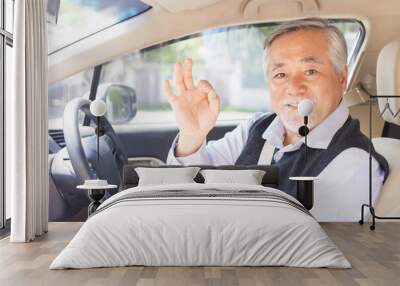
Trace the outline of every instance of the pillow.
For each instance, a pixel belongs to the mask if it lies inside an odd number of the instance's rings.
[[[257,185],[261,185],[264,176],[266,172],[262,170],[225,170],[207,169],[200,172],[203,177],[204,177],[205,183],[231,183],[244,184]]]
[[[199,167],[193,167],[171,168],[156,168],[136,167],[135,170],[139,177],[138,185],[141,186],[152,185],[175,184],[191,183],[195,183],[193,179],[195,178],[200,169]]]

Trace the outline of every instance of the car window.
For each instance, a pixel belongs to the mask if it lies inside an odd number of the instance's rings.
[[[49,130],[55,130],[62,129],[63,125],[63,117],[64,109],[67,103],[74,98],[86,96],[86,98],[89,98],[89,93],[91,85],[93,74],[93,67],[91,69],[84,71],[53,84],[49,86],[48,95],[48,126]],[[80,111],[79,118],[80,122],[83,122],[84,115]]]
[[[128,19],[136,16],[152,8],[139,0],[98,0],[94,1],[82,0],[64,0],[59,2],[54,1],[50,1],[47,8],[48,12],[51,16],[51,20],[48,24],[48,38],[49,54],[56,52],[82,39]],[[56,3],[60,3],[58,7]]]
[[[221,111],[217,122],[245,119],[255,112],[271,110],[267,87],[262,68],[262,60],[263,44],[266,37],[273,29],[273,24],[263,24],[261,25],[247,25],[211,30],[195,35],[159,45],[126,55],[104,64],[100,84],[114,83],[126,85],[135,91],[137,99],[137,112],[134,118],[125,124],[162,124],[174,122],[174,116],[166,98],[162,91],[162,82],[166,79],[173,79],[174,62],[190,57],[194,61],[193,73],[194,80],[206,79],[213,85],[222,100]],[[344,34],[348,46],[350,74],[354,64],[352,59],[356,52],[357,44],[361,41],[362,27],[357,21],[338,21],[334,23]]]
[[[268,93],[268,84],[265,80],[262,68],[262,56],[264,40],[277,23],[267,24],[245,25],[211,30],[154,46],[119,57],[103,65],[97,97],[105,100],[108,106],[107,117],[113,125],[131,125],[135,126],[150,125],[176,124],[173,113],[165,96],[162,91],[162,82],[167,79],[173,79],[174,63],[187,58],[193,58],[193,72],[194,80],[206,79],[214,86],[221,99],[221,111],[216,124],[243,120],[251,116],[255,112],[271,111]],[[334,20],[333,23],[344,33],[348,48],[349,75],[351,75],[355,65],[355,59],[364,37],[363,27],[358,21],[348,20]],[[64,100],[73,96],[68,92],[71,84],[78,87],[80,95],[84,92],[84,86],[88,90],[89,86],[84,84],[80,85],[78,77],[67,79],[55,84],[65,91],[60,95]],[[59,97],[53,94],[52,86],[48,96]],[[79,77],[84,77],[82,72]]]

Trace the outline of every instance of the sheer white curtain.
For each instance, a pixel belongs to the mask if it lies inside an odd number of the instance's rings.
[[[7,164],[6,179],[6,187],[11,189],[11,231],[10,242],[26,242],[31,240],[47,231],[48,225],[48,145],[47,74],[48,67],[47,58],[47,28],[45,8],[46,0],[17,0],[15,4],[13,60],[14,65],[11,97],[7,99],[6,124],[6,160]]]

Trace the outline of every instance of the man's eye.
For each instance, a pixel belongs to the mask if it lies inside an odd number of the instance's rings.
[[[310,75],[314,75],[318,72],[314,69],[310,69],[305,71],[305,75],[310,76]]]
[[[284,73],[278,73],[273,77],[276,78],[281,79],[286,77],[286,74]]]

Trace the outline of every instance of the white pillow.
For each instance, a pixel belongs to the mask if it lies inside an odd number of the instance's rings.
[[[204,178],[206,183],[229,183],[244,184],[257,185],[261,185],[264,176],[266,172],[262,170],[223,170],[211,169],[201,170],[200,172]]]
[[[138,186],[155,185],[174,184],[191,183],[195,183],[193,179],[195,178],[197,174],[200,169],[199,167],[193,167],[171,168],[154,168],[138,167],[134,169],[138,175],[139,179]]]

